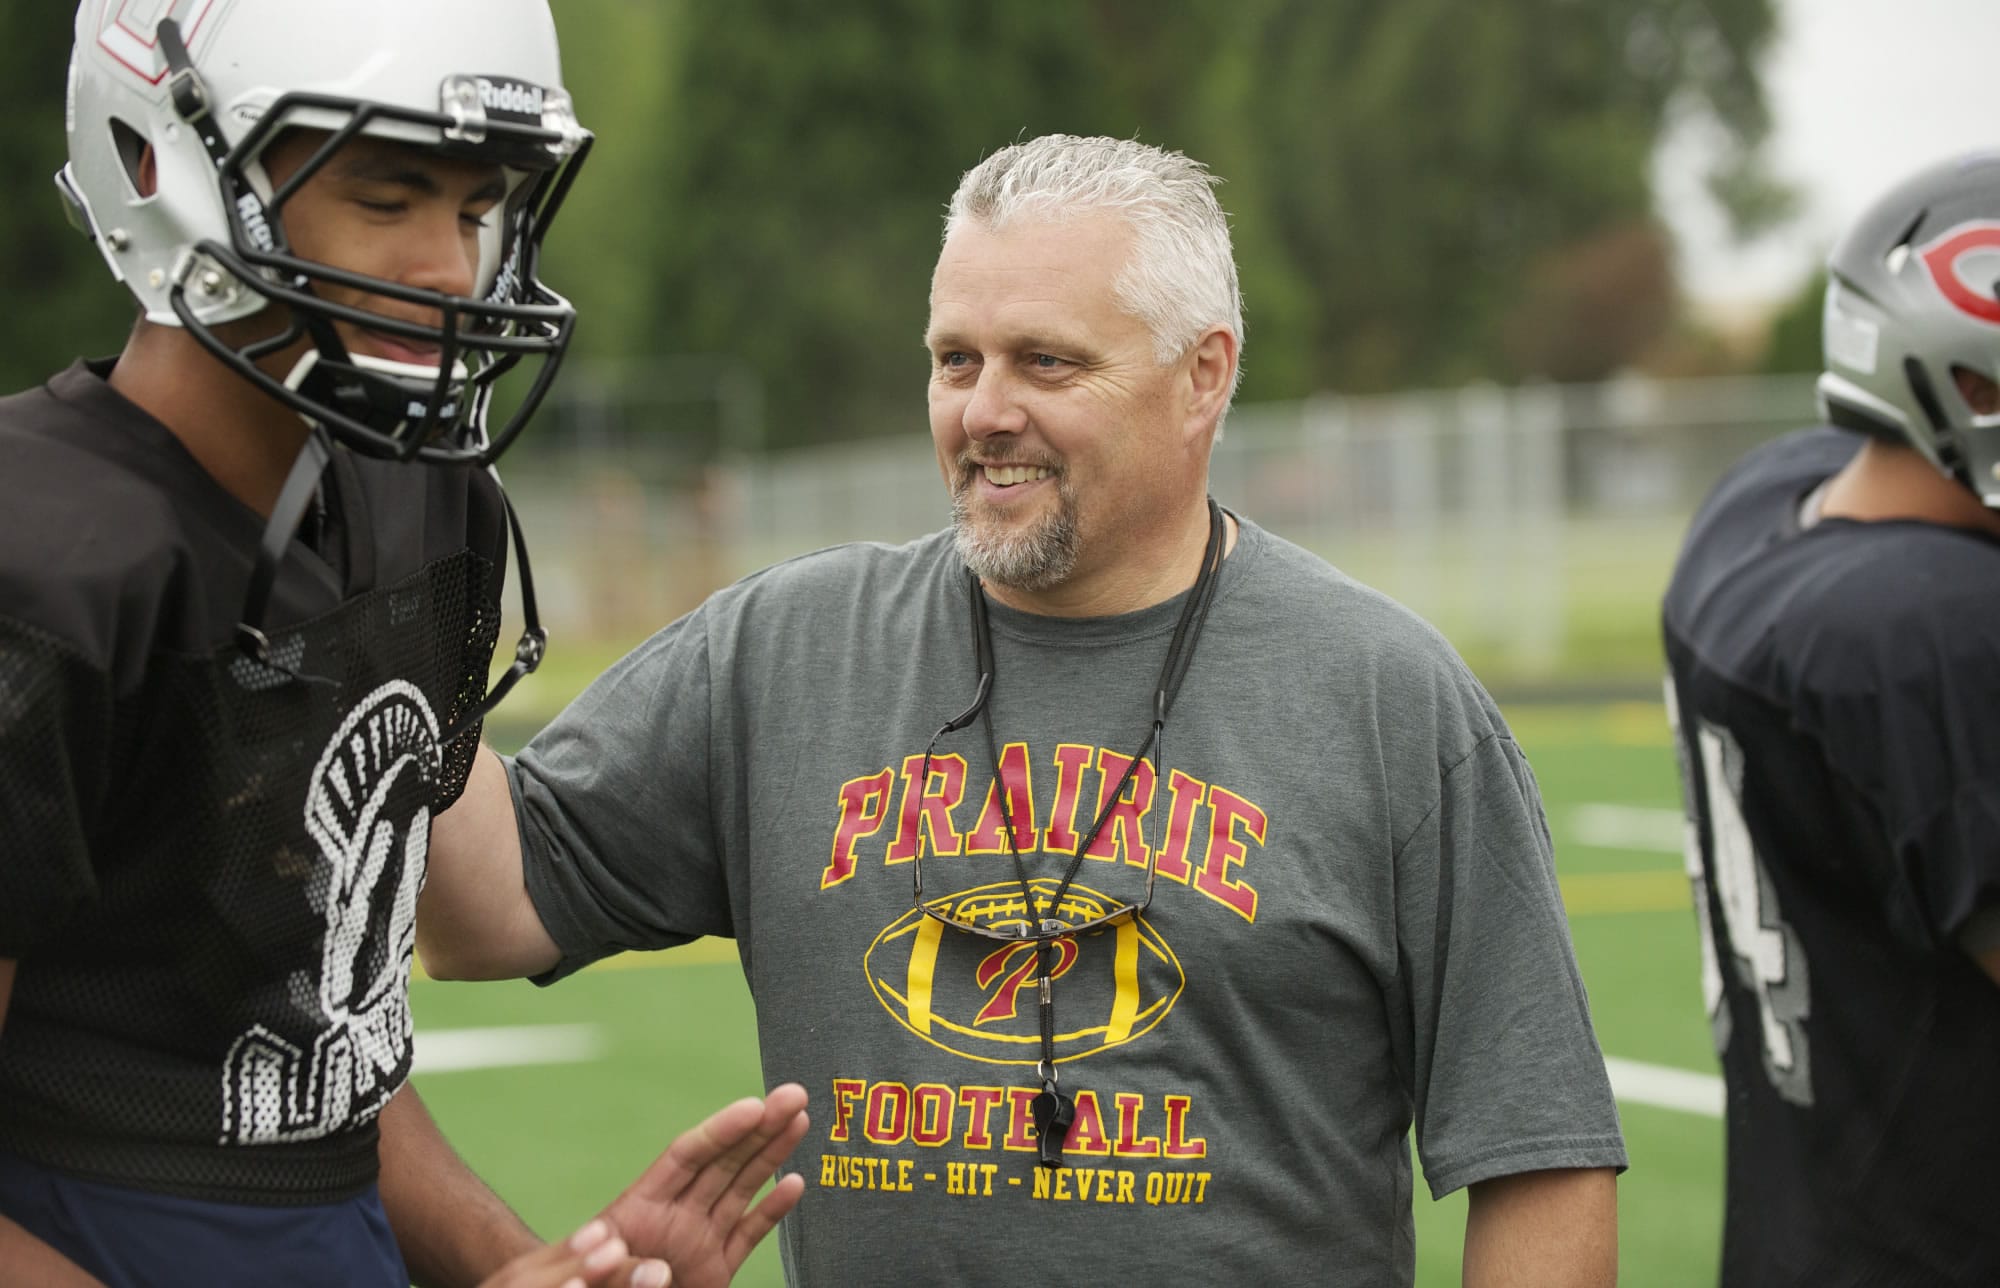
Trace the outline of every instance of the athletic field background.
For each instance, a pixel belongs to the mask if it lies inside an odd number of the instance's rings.
[[[1700,995],[1697,934],[1680,857],[1679,789],[1662,709],[1656,701],[1590,705],[1508,704],[1505,710],[1536,771],[1548,810],[1575,947],[1620,1105],[1632,1167],[1619,1181],[1621,1285],[1682,1288],[1714,1281],[1721,1210],[1722,1154],[1721,1094]],[[704,941],[674,951],[616,958],[546,990],[522,983],[468,984],[418,980],[413,986],[419,1068],[415,1083],[453,1143],[542,1235],[558,1238],[588,1219],[678,1133],[724,1102],[761,1091],[752,1009],[731,942]],[[1418,1284],[1458,1285],[1464,1194],[1433,1203],[1417,1184]],[[753,1288],[783,1283],[774,1242],[766,1240],[736,1280]],[[828,1088],[807,1088],[823,1114]],[[510,746],[510,730],[495,728],[495,743]],[[809,1202],[817,1169],[806,1167]]]

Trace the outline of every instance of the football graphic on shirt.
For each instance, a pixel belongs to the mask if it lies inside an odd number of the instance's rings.
[[[928,1042],[968,1058],[995,1063],[1033,1065],[1041,1057],[1037,948],[1032,942],[1008,943],[957,930],[913,908],[878,935],[863,960],[876,997],[903,1025]],[[1055,941],[1051,954],[1057,1061],[1075,1060],[1149,1032],[1173,1008],[1185,986],[1185,974],[1169,945],[1142,916]],[[1026,924],[1031,917],[1019,884],[1008,880],[928,902],[952,919],[1002,930]],[[1120,901],[1074,883],[1053,915],[1070,924],[1083,924],[1119,906]],[[1051,878],[1030,881],[1039,903],[1046,905],[1060,884]]]

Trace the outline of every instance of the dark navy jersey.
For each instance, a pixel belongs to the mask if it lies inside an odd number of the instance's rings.
[[[98,367],[76,366],[39,388],[0,402],[0,956],[20,959],[0,1044],[0,1150],[77,1177],[199,1199],[268,1204],[333,1203],[363,1190],[377,1175],[375,1115],[408,1074],[412,1046],[406,987],[430,818],[461,790],[476,736],[441,751],[439,733],[481,695],[496,631],[504,519],[492,480],[475,471],[364,460],[337,448],[321,487],[325,517],[285,552],[265,619],[278,669],[250,659],[232,643],[265,523],[203,470],[169,431],[114,392]]]
[[[72,1178],[0,1152],[0,1209],[109,1288],[409,1288],[410,1279],[376,1187],[335,1203],[291,1206],[225,1204],[150,1192]],[[15,1282],[0,1272],[0,1282]]]
[[[1724,1285],[2000,1285],[2000,1094],[2000,991],[1957,942],[1972,917],[2000,903],[2000,543],[1978,533],[1919,522],[1800,521],[1801,503],[1858,451],[1862,439],[1825,427],[1796,433],[1753,452],[1722,481],[1695,518],[1665,598],[1663,624],[1693,847],[1690,863],[1704,934],[1706,991],[1728,1090],[1727,1215],[1721,1276]]]

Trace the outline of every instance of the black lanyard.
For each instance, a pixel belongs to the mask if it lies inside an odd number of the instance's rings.
[[[1096,818],[1075,848],[1056,891],[1045,901],[1038,899],[1017,844],[1007,791],[1000,781],[1000,757],[989,702],[996,677],[987,603],[978,577],[968,570],[976,659],[980,677],[974,703],[939,730],[939,735],[966,727],[976,717],[982,719],[995,769],[997,797],[1015,875],[1034,925],[1030,936],[1036,944],[1041,1053],[1036,1069],[1043,1087],[1032,1103],[1041,1167],[1063,1166],[1063,1146],[1075,1115],[1074,1099],[1060,1091],[1054,1053],[1052,978],[1056,942],[1075,931],[1044,915],[1060,907],[1087,853],[1130,785],[1141,759],[1150,758],[1160,779],[1163,727],[1190,665],[1211,604],[1224,551],[1225,524],[1219,505],[1208,499],[1210,526],[1202,564],[1175,626],[1154,694],[1152,718],[1145,748],[1128,762],[1116,789],[1105,796]],[[1131,907],[1128,914],[1136,920],[1150,903],[1156,869],[1148,863],[1146,898]],[[916,876],[918,901],[921,908],[921,866]],[[928,749],[923,781],[928,782]]]

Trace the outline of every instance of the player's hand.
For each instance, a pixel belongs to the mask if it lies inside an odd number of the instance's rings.
[[[586,1288],[591,1285],[609,1285],[613,1288],[665,1288],[672,1278],[665,1262],[632,1258],[624,1240],[616,1235],[608,1221],[599,1217],[560,1244],[552,1244],[514,1259],[481,1283],[480,1288]]]
[[[679,1137],[604,1213],[637,1254],[664,1259],[672,1265],[674,1288],[723,1288],[753,1248],[795,1206],[804,1191],[804,1179],[795,1173],[781,1178],[759,1202],[751,1201],[807,1132],[806,1091],[798,1084],[783,1084],[761,1101],[751,1097],[728,1105]]]

